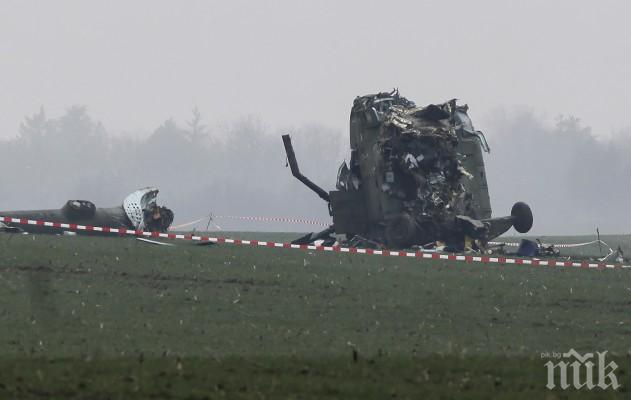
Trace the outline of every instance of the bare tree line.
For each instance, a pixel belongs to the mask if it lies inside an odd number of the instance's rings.
[[[70,198],[93,200],[97,205],[108,206],[119,204],[126,194],[140,187],[156,186],[161,189],[160,200],[175,211],[177,225],[212,212],[216,214],[308,217],[325,221],[329,220],[325,204],[293,178],[285,165],[285,156],[280,135],[287,132],[270,129],[257,117],[245,117],[221,126],[209,127],[199,111],[194,108],[190,120],[182,124],[168,118],[147,137],[134,139],[109,134],[103,125],[91,117],[85,107],[70,107],[62,117],[48,117],[43,108],[24,119],[15,138],[0,142],[0,153],[5,167],[0,179],[3,190],[0,199],[0,209],[57,208]],[[607,140],[599,140],[574,117],[559,117],[555,126],[546,126],[531,111],[495,112],[480,128],[486,132],[493,152],[486,158],[494,215],[505,215],[514,201],[524,200],[530,203],[535,214],[535,232],[552,234],[589,233],[599,226],[603,232],[618,233],[628,232],[629,218],[627,209],[628,179],[631,175],[631,132],[622,132]],[[326,189],[333,189],[338,166],[347,155],[347,133],[312,124],[290,129],[302,171]],[[311,227],[276,224],[239,223],[232,221],[226,227],[230,229],[277,230],[307,230]]]
[[[506,212],[514,200],[524,200],[531,204],[535,217],[534,233],[543,234],[573,234],[594,233],[598,226],[601,232],[616,233],[629,233],[631,229],[628,197],[631,192],[628,182],[631,175],[631,130],[619,132],[607,139],[596,138],[589,127],[583,125],[579,119],[571,116],[558,116],[553,126],[547,126],[531,111],[522,110],[510,113],[502,112],[494,114],[487,123],[492,142],[492,154],[487,159],[491,195],[495,214]]]
[[[68,199],[89,199],[102,206],[118,205],[126,194],[140,187],[155,186],[160,189],[160,201],[174,210],[178,224],[209,213],[229,215],[299,215],[328,221],[326,206],[294,179],[285,167],[285,155],[280,132],[272,132],[259,118],[248,116],[212,129],[207,126],[198,110],[194,109],[191,119],[182,125],[169,118],[145,138],[133,139],[108,134],[103,125],[92,118],[85,107],[71,107],[61,117],[49,118],[43,108],[23,120],[16,138],[0,142],[0,153],[7,168],[0,176],[3,192],[0,201],[0,209],[58,208]],[[295,138],[295,146],[303,168],[324,187],[333,189],[337,167],[341,163],[342,135],[318,124],[289,130]],[[228,227],[235,229],[266,229],[265,225],[230,221]],[[303,230],[304,226],[272,226],[268,228]]]

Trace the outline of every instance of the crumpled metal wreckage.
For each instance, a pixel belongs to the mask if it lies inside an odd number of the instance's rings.
[[[0,216],[24,219],[46,221],[82,225],[86,225],[139,230],[165,232],[173,221],[174,215],[172,211],[166,207],[157,205],[156,199],[159,189],[151,187],[147,187],[133,192],[126,197],[120,206],[105,208],[97,208],[93,202],[85,200],[68,200],[62,208],[58,209],[13,211],[0,212]],[[29,225],[4,223],[4,230],[9,232],[22,231],[30,233],[62,233],[68,229],[37,225]],[[95,231],[80,231],[80,233],[99,234]]]
[[[347,244],[386,248],[408,248],[414,246],[445,246],[449,250],[458,251],[485,247],[488,241],[502,234],[514,226],[519,233],[530,231],[533,220],[529,206],[521,202],[515,203],[509,217],[492,218],[490,202],[483,157],[490,149],[483,133],[474,129],[465,105],[457,105],[456,100],[420,107],[394,91],[358,97],[354,101],[350,117],[350,163],[343,162],[338,171],[336,190],[327,192],[300,173],[289,135],[284,135],[283,139],[292,174],[328,203],[333,224],[323,232],[309,234],[293,242],[303,244],[323,240],[325,245],[334,243],[336,239],[332,234],[345,234]]]

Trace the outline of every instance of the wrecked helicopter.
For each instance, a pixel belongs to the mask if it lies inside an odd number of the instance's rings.
[[[156,199],[159,189],[148,187],[133,192],[126,197],[120,206],[104,208],[97,208],[93,202],[86,200],[69,200],[59,209],[12,211],[0,212],[3,217],[40,221],[51,221],[62,223],[89,226],[94,226],[165,232],[173,221],[174,215],[172,211],[166,207],[157,205]],[[3,230],[7,232],[50,233],[60,234],[67,230],[58,226],[39,224],[26,224],[0,223]],[[85,231],[91,234],[98,234],[98,231]]]
[[[298,244],[308,244],[320,240],[329,245],[335,243],[337,235],[346,235],[345,245],[399,249],[417,246],[425,248],[443,246],[447,251],[483,250],[489,241],[514,227],[520,233],[528,232],[534,220],[529,206],[522,202],[514,203],[510,216],[492,218],[483,154],[491,151],[483,133],[475,130],[467,113],[469,106],[456,104],[456,100],[420,107],[395,91],[356,97],[350,113],[350,164],[343,162],[339,168],[335,190],[327,192],[310,180],[300,172],[289,134],[282,137],[292,174],[327,203],[333,222],[330,227],[318,233],[311,233],[294,241]]]

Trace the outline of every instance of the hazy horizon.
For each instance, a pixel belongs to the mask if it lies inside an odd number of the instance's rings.
[[[626,25],[631,3],[620,1],[591,2],[493,1],[474,2],[273,1],[265,2],[146,1],[97,3],[76,1],[38,2],[0,1],[0,148],[10,167],[1,175],[0,209],[59,206],[63,198],[88,198],[103,206],[120,200],[129,190],[148,185],[160,186],[163,202],[175,209],[177,224],[204,215],[208,210],[327,218],[325,205],[286,171],[280,133],[293,133],[304,172],[327,189],[333,188],[336,168],[348,155],[348,115],[354,96],[396,88],[420,105],[456,98],[468,104],[475,127],[485,132],[493,152],[486,158],[494,216],[506,215],[515,200],[529,201],[535,214],[534,233],[592,233],[596,226],[613,233],[629,232],[624,198],[631,190],[624,185],[631,171],[626,155],[631,147],[631,83],[626,74],[631,68],[631,36]],[[20,127],[26,116],[33,116],[43,106],[48,121],[69,127],[51,129],[47,141],[62,132],[69,134],[55,149],[33,149],[21,139]],[[200,145],[182,140],[194,106],[199,108],[211,142]],[[108,152],[90,156],[89,143],[77,144],[73,122],[87,128]],[[87,107],[88,125],[66,118],[73,106]],[[249,164],[239,152],[245,145],[257,161]],[[256,194],[260,200],[253,208],[239,198]],[[36,167],[35,156],[48,157],[48,163]],[[308,154],[317,144],[328,150]],[[256,144],[265,147],[266,154],[256,154]],[[168,136],[182,146],[169,148]],[[171,118],[177,126],[160,129]],[[68,177],[68,167],[81,170]],[[186,169],[186,174],[174,174],[173,169]]]

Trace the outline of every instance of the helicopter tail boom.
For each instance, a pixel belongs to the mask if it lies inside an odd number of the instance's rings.
[[[292,174],[295,177],[299,180],[318,195],[319,197],[328,202],[330,202],[330,198],[329,193],[317,185],[305,176],[301,174],[298,165],[291,141],[290,135],[283,135],[282,137],[288,161]]]

